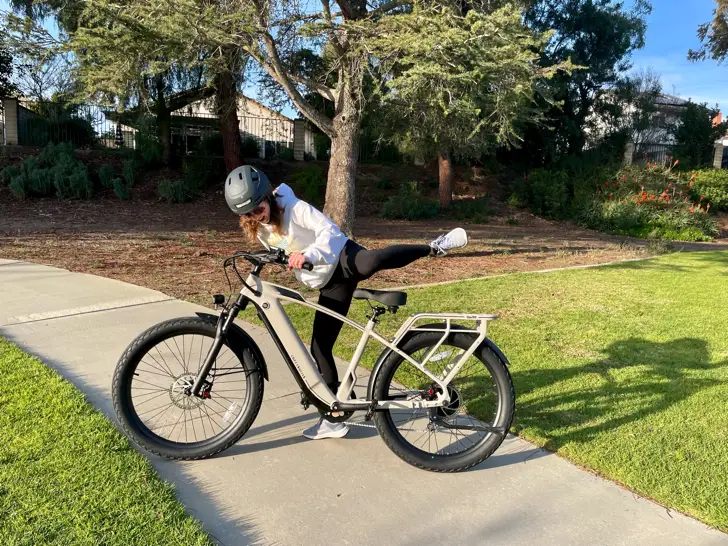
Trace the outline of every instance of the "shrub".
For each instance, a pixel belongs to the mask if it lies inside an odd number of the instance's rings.
[[[483,196],[478,198],[464,198],[453,201],[451,207],[442,212],[448,217],[463,221],[468,221],[481,224],[488,223],[488,218],[490,212],[487,206],[488,202],[487,197]]]
[[[519,188],[520,193],[519,198],[523,200],[534,214],[554,218],[565,218],[569,213],[568,200],[567,175],[566,171],[558,170],[535,169],[525,177]]]
[[[129,185],[122,179],[117,177],[113,179],[112,183],[114,192],[119,199],[124,200],[130,200]]]
[[[577,214],[577,220],[584,226],[603,231],[646,238],[694,241],[709,240],[718,234],[717,224],[708,214],[709,204],[691,201],[688,185],[670,170],[653,165],[644,168],[632,167],[623,169],[616,180],[608,180],[601,184],[592,201],[583,204]]]
[[[393,188],[393,184],[392,183],[389,179],[383,178],[379,180],[378,180],[376,184],[377,189],[386,190],[392,189]]]
[[[28,190],[25,178],[21,175],[13,177],[9,185],[9,188],[13,195],[20,199],[25,199],[28,194]]]
[[[709,203],[717,210],[728,210],[728,170],[712,169],[698,170],[692,175],[691,182],[692,182],[691,189],[693,199],[698,200],[703,197],[704,201]]]
[[[283,161],[292,161],[295,159],[294,156],[294,151],[292,148],[288,147],[283,147],[280,152],[279,155],[279,159]]]
[[[255,158],[259,157],[260,153],[260,146],[259,141],[252,137],[245,137],[242,142],[242,154],[244,158]]]
[[[159,183],[158,188],[158,193],[161,198],[171,203],[181,203],[191,200],[191,195],[184,180],[177,180],[164,180]]]
[[[308,166],[295,172],[291,177],[291,182],[295,187],[298,192],[300,192],[306,202],[316,205],[322,204],[325,196],[326,181],[323,174],[322,170],[316,166]]]
[[[114,172],[113,167],[109,164],[104,164],[99,168],[98,175],[101,186],[105,189],[111,189],[114,184]]]
[[[0,179],[3,185],[8,185],[11,183],[12,179],[22,174],[22,170],[21,167],[14,165],[10,165],[2,170],[0,174]]]
[[[52,175],[52,169],[46,169],[38,168],[29,173],[28,185],[29,193],[35,196],[44,197],[53,195],[55,189],[54,187]]]
[[[437,202],[424,198],[415,184],[402,184],[397,195],[389,198],[385,203],[382,210],[382,216],[385,218],[394,219],[415,220],[433,218],[439,213],[439,206]]]
[[[184,173],[183,178],[187,187],[191,193],[192,198],[198,196],[205,188],[215,184],[221,185],[227,175],[223,158],[208,156],[190,157],[184,164]]]
[[[122,175],[126,182],[128,188],[133,187],[136,181],[136,161],[132,158],[128,158],[123,161],[122,166]]]

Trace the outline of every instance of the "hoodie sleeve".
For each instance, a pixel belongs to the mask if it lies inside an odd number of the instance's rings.
[[[338,260],[338,253],[333,250],[331,243],[331,239],[340,237],[341,233],[338,227],[326,216],[321,212],[306,202],[298,200],[292,210],[294,222],[314,232],[315,234],[315,241],[303,253],[306,259],[314,265],[333,264]]]

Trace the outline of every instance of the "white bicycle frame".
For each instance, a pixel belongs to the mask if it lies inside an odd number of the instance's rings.
[[[357,379],[356,371],[368,342],[372,338],[409,362],[440,387],[437,398],[432,400],[391,400],[377,401],[375,409],[408,409],[441,407],[449,402],[448,385],[468,359],[486,338],[488,322],[499,317],[489,314],[421,313],[411,315],[389,341],[375,332],[376,321],[374,314],[365,326],[324,307],[307,301],[296,291],[264,281],[256,275],[250,274],[246,282],[253,290],[243,287],[241,295],[253,302],[264,316],[270,330],[278,339],[280,348],[290,360],[303,383],[308,387],[310,394],[331,409],[335,409],[335,405],[346,404],[346,411],[371,410],[373,401],[361,398],[354,400],[349,399]],[[327,314],[360,331],[362,335],[336,395],[331,391],[324,381],[314,360],[284,310],[282,302],[292,302]],[[470,347],[456,358],[441,374],[435,375],[425,367],[453,330],[452,320],[474,322],[475,326],[471,329],[458,325],[457,332],[474,334],[475,338]],[[400,342],[411,331],[436,331],[443,336],[420,363],[398,348]],[[415,327],[416,323],[426,319],[444,320],[444,328]]]

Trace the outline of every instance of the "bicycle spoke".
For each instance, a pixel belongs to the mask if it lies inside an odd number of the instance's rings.
[[[195,357],[198,362],[198,373],[212,345],[205,342],[206,336],[181,334],[164,339],[150,349],[139,361],[131,383],[132,406],[138,418],[155,434],[171,442],[185,443],[205,441],[223,433],[237,421],[246,405],[248,395],[249,375],[233,350],[223,345],[213,364],[208,380],[212,384],[211,397],[192,396],[188,390],[197,375],[193,373]],[[231,377],[223,379],[226,374]],[[220,379],[215,379],[216,373]]]

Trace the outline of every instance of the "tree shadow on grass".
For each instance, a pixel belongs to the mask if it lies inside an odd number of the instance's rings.
[[[516,419],[519,427],[531,429],[547,440],[546,448],[556,450],[569,443],[586,443],[601,433],[665,410],[703,390],[720,383],[716,372],[728,366],[728,361],[711,364],[709,344],[702,339],[684,338],[664,343],[659,343],[636,338],[614,342],[604,350],[605,358],[584,365],[560,369],[535,369],[513,373],[516,391],[521,399],[525,397],[526,401],[518,401]],[[528,395],[562,382],[567,384],[556,394],[546,394],[528,400]]]

